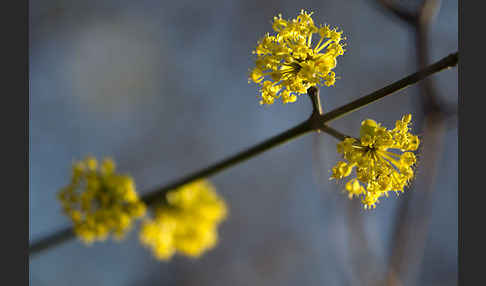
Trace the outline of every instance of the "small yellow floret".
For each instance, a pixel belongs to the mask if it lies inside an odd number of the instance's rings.
[[[362,196],[361,201],[365,208],[369,209],[374,208],[379,199],[383,195],[388,196],[388,191],[402,192],[414,175],[413,166],[417,161],[415,153],[402,151],[416,151],[419,145],[419,140],[417,136],[409,133],[409,125],[411,122],[411,115],[407,114],[397,121],[394,129],[388,130],[373,120],[369,119],[363,121],[361,125],[360,134],[360,139],[348,138],[337,144],[337,150],[347,162],[339,161],[332,169],[332,174],[331,179],[341,179],[350,175],[354,167],[356,167],[356,177],[347,182],[345,188],[348,192],[349,199],[355,196]],[[388,151],[395,148],[395,152]]]
[[[117,239],[121,239],[130,230],[134,220],[143,216],[146,209],[144,202],[140,201],[136,192],[134,183],[132,178],[128,176],[115,173],[115,164],[112,159],[106,158],[98,167],[98,161],[93,157],[88,156],[84,160],[74,163],[72,173],[71,183],[59,191],[58,197],[63,208],[64,213],[69,216],[73,223],[76,235],[84,242],[88,244],[97,241],[103,241],[111,234]]]
[[[309,87],[319,85],[333,86],[337,77],[333,71],[337,64],[336,58],[345,53],[342,32],[327,25],[316,27],[310,13],[303,10],[295,19],[284,20],[280,14],[274,18],[272,27],[275,33],[274,35],[267,34],[259,40],[257,46],[253,52],[256,56],[255,67],[250,73],[249,80],[260,85],[261,100],[259,104],[273,104],[276,99],[281,98],[283,103],[296,102],[297,95],[305,94]],[[315,37],[313,45],[313,34],[319,35],[319,41]]]
[[[143,223],[140,234],[140,241],[145,245],[151,248],[155,257],[161,260],[168,260],[177,252],[190,257],[196,258],[215,246],[218,240],[217,227],[227,217],[227,209],[226,204],[223,199],[219,197],[214,188],[207,180],[200,180],[185,185],[166,194],[167,203],[156,208],[153,219],[148,219]]]

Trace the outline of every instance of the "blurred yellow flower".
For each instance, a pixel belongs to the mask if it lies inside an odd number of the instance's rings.
[[[276,98],[281,98],[283,103],[295,102],[298,94],[305,94],[309,87],[324,84],[328,86],[333,86],[336,78],[331,70],[335,68],[337,63],[336,58],[344,53],[342,31],[338,32],[336,28],[331,29],[328,25],[317,27],[311,17],[312,14],[303,10],[295,19],[288,20],[282,19],[281,15],[275,17],[272,25],[275,35],[266,34],[258,43],[256,48],[253,52],[256,56],[256,66],[250,73],[249,80],[260,85],[261,99],[260,104],[272,104]],[[318,34],[320,38],[313,47],[313,34]]]
[[[153,219],[147,219],[143,224],[140,233],[140,239],[141,243],[151,248],[155,257],[161,260],[168,260],[177,252],[187,256],[196,258],[216,245],[218,239],[217,226],[227,217],[227,209],[225,201],[219,197],[214,188],[208,180],[198,180],[171,191],[167,193],[166,197],[167,203],[155,208]]]
[[[388,149],[396,149],[396,151],[416,151],[419,145],[419,138],[409,132],[409,125],[411,121],[411,114],[403,116],[401,120],[396,121],[396,127],[392,130],[388,130],[371,119],[364,120],[361,125],[360,135],[360,139],[348,138],[337,144],[337,151],[341,154],[347,162],[340,161],[333,167],[331,179],[341,179],[350,175],[354,167],[356,167],[356,177],[346,183],[345,188],[348,192],[349,199],[355,196],[361,196],[361,201],[365,208],[374,208],[379,199],[383,195],[388,196],[388,191],[403,192],[404,188],[413,177],[414,173],[412,167],[416,162],[416,158],[413,152],[396,153],[388,151]]]
[[[135,189],[135,185],[132,178],[128,176],[115,173],[115,163],[110,159],[105,159],[98,168],[98,162],[95,158],[88,156],[83,160],[78,162],[73,165],[71,181],[70,184],[60,190],[58,197],[61,203],[64,213],[69,216],[73,223],[75,234],[85,243],[90,244],[95,241],[103,241],[112,233],[116,239],[121,239],[130,229],[134,220],[143,216],[146,210],[145,204],[139,199]]]

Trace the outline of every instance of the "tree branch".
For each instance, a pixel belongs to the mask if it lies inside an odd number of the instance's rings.
[[[318,90],[315,94],[317,98],[313,99],[313,112],[309,119],[294,127],[257,145],[203,169],[183,177],[173,182],[159,188],[143,196],[142,199],[149,207],[164,200],[167,192],[195,180],[208,177],[245,161],[257,155],[284,143],[297,138],[312,131],[322,131],[328,133],[341,140],[346,136],[325,125],[327,123],[359,109],[371,103],[383,98],[409,86],[433,74],[452,67],[456,66],[458,62],[458,51],[421,70],[385,87],[370,94],[362,97],[350,103],[335,109],[330,112],[323,114],[318,99]],[[72,228],[68,228],[59,233],[55,233],[30,245],[29,248],[29,255],[32,256],[42,251],[60,244],[74,237]],[[310,93],[316,92],[312,89]]]

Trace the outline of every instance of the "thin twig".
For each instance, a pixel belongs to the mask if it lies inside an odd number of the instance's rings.
[[[437,163],[441,149],[447,118],[455,115],[455,111],[440,101],[435,88],[431,80],[427,79],[420,84],[420,100],[425,118],[418,116],[416,124],[420,128],[424,124],[424,145],[422,149],[422,163],[419,169],[427,170],[427,174],[420,172],[420,181],[418,177],[415,186],[422,181],[423,191],[414,193],[410,187],[409,194],[401,203],[397,213],[392,236],[393,245],[389,260],[389,264],[385,278],[384,285],[403,285],[407,272],[410,276],[410,267],[417,267],[421,260],[426,238],[428,224],[430,217],[430,207],[434,185],[434,181],[437,171]],[[428,30],[430,24],[440,8],[441,0],[425,0],[420,8],[415,14],[415,21],[405,21],[411,25],[412,31],[415,35],[415,42],[417,54],[417,64],[419,68],[425,67],[429,59]],[[396,14],[394,9],[388,10]]]
[[[72,227],[67,227],[45,238],[38,241],[38,242],[34,243],[30,246],[29,247],[29,253],[30,255],[42,252],[42,251],[47,249],[53,246],[61,244],[73,238],[74,238],[74,234],[73,229]]]
[[[302,123],[257,145],[217,163],[195,172],[173,182],[159,188],[141,197],[141,199],[146,205],[151,206],[164,202],[166,193],[183,185],[195,180],[208,177],[216,173],[242,162],[251,158],[263,152],[300,136],[313,130],[309,119]],[[29,255],[35,255],[51,247],[65,242],[74,237],[72,226],[59,233],[56,233],[38,241],[29,246]]]
[[[343,106],[342,106],[322,115],[320,119],[321,123],[327,123],[364,107],[367,105],[394,93],[420,81],[421,80],[433,74],[443,70],[451,68],[457,65],[459,56],[458,51],[421,70],[383,88]]]
[[[417,15],[393,4],[392,1],[388,0],[378,0],[377,2],[383,6],[387,11],[391,12],[397,17],[404,22],[411,25],[414,25],[418,19]]]
[[[142,200],[149,206],[156,204],[163,201],[166,193],[170,190],[175,189],[185,184],[198,179],[206,178],[235,165],[245,161],[261,153],[312,131],[320,131],[330,132],[331,129],[325,125],[327,123],[359,109],[420,81],[428,76],[446,69],[456,66],[458,62],[458,52],[457,52],[446,57],[422,70],[404,78],[381,89],[325,114],[318,114],[321,112],[314,112],[316,107],[319,109],[320,104],[313,104],[314,110],[310,118],[298,125],[257,145],[203,169],[183,177],[169,184],[156,189],[146,195],[142,196]],[[52,238],[60,236],[56,233],[32,244],[29,248],[29,255],[33,255],[37,254],[41,251],[66,241],[74,236],[69,236],[62,240],[57,240]]]
[[[157,189],[157,190],[142,197],[142,199],[148,206],[155,204],[162,199],[167,191],[175,189],[192,181],[208,177],[225,169],[229,168],[277,146],[284,143],[297,138],[309,132],[313,131],[311,120],[307,120],[302,123],[251,148],[237,154],[226,159],[201,170],[177,180],[172,183]]]

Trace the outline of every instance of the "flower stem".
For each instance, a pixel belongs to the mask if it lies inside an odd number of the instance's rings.
[[[257,155],[284,143],[297,138],[312,131],[320,131],[325,132],[342,141],[346,136],[326,125],[329,122],[361,108],[369,104],[418,82],[428,76],[446,69],[457,65],[458,61],[458,51],[425,68],[392,84],[343,106],[323,114],[318,97],[318,90],[312,90],[309,92],[313,103],[313,111],[311,116],[305,121],[300,124],[255,146],[248,149],[194,173],[187,175],[146,195],[142,196],[142,200],[149,206],[163,202],[168,191],[179,187],[185,184],[195,180],[208,177],[245,161]],[[29,246],[29,255],[31,256],[49,248],[60,244],[74,237],[72,228],[69,228],[49,236]]]
[[[323,125],[320,129],[321,131],[326,133],[332,136],[341,141],[344,141],[345,137],[346,138],[352,137],[347,135],[346,135],[340,132],[339,131],[332,128],[327,125]]]
[[[322,108],[320,101],[320,93],[318,88],[314,86],[312,86],[307,90],[307,94],[308,94],[311,100],[313,109],[312,114],[313,115],[323,115]]]

